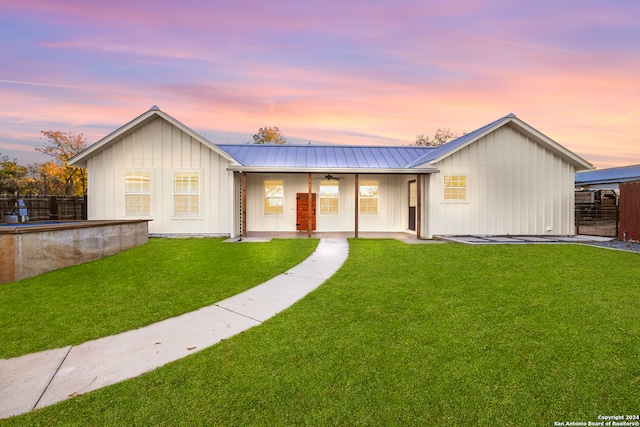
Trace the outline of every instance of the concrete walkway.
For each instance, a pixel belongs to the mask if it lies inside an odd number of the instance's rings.
[[[211,306],[135,330],[112,336],[102,338],[79,345],[44,351],[10,359],[0,359],[0,418],[6,418],[59,402],[145,373],[210,346],[261,323],[290,306],[323,283],[339,269],[349,255],[347,239],[337,238],[321,239],[315,252],[303,262],[284,273],[260,285]]]

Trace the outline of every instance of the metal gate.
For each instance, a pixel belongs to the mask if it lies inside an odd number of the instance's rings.
[[[619,210],[618,206],[608,206],[591,205],[587,206],[576,206],[575,211],[576,234],[610,237],[617,238],[619,227]]]

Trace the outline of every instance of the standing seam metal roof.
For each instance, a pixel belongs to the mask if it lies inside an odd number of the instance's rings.
[[[629,166],[617,167],[591,171],[577,172],[575,176],[575,180],[576,184],[597,184],[623,182],[634,181],[640,181],[640,165],[631,165]]]
[[[259,167],[289,167],[312,168],[366,168],[397,169],[406,168],[417,159],[434,150],[434,147],[425,147],[405,146],[401,147],[363,146],[336,146],[304,145],[266,145],[246,144],[242,145],[224,144],[216,144],[219,148],[223,150],[244,166]]]

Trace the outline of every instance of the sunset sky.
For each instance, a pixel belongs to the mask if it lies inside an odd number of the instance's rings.
[[[640,163],[640,0],[446,0],[358,0],[354,1],[246,0],[121,1],[91,2],[76,0],[0,0],[0,154],[17,158],[21,165],[48,160],[33,148],[44,143],[40,131],[53,130],[83,134],[93,143],[155,105],[215,143],[246,143],[261,126],[278,126],[293,143],[408,145],[420,134],[430,135],[442,127],[460,133],[470,131],[511,113],[600,168]]]

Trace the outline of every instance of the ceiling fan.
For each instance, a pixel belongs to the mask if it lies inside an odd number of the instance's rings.
[[[329,180],[340,180],[344,178],[342,177],[336,177],[330,174],[328,174],[323,177],[319,177],[314,179]]]

